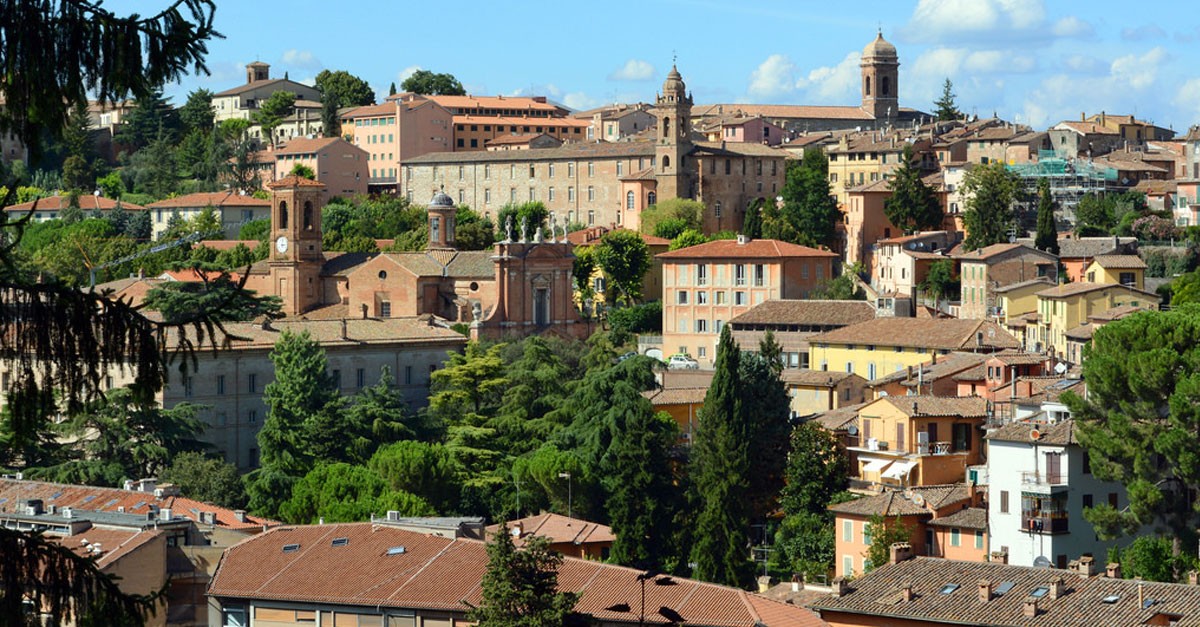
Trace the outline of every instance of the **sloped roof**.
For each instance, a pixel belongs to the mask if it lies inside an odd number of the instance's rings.
[[[148,204],[147,208],[201,208],[210,206],[217,207],[261,207],[268,208],[272,205],[269,200],[257,198],[249,195],[242,195],[232,191],[222,192],[199,192],[170,198]],[[257,240],[250,247],[257,245]]]
[[[1049,260],[1056,259],[1053,254],[1043,251],[1018,243],[999,243],[968,252],[955,254],[954,257],[963,261],[988,261],[995,257],[1011,252],[1021,250],[1021,252],[1045,257]]]
[[[1106,269],[1146,269],[1147,265],[1138,255],[1099,255],[1092,262]]]
[[[937,509],[958,501],[965,501],[969,497],[965,484],[950,484],[918,487],[911,488],[913,495],[920,495],[925,501],[925,505],[918,505],[913,498],[906,497],[905,492],[889,491],[873,496],[865,497],[842,503],[829,506],[831,512],[865,516],[881,515],[885,517],[898,516],[906,516],[933,515],[933,509]]]
[[[230,337],[229,345],[222,350],[269,350],[274,347],[282,331],[287,330],[298,333],[306,330],[315,341],[326,347],[343,345],[360,346],[367,344],[399,344],[429,342],[451,349],[466,342],[466,338],[457,332],[437,324],[431,315],[409,318],[378,318],[314,319],[290,318],[273,321],[267,326],[260,323],[226,323],[225,328]]]
[[[281,189],[293,187],[327,187],[322,183],[296,175],[291,174],[266,184],[269,189]]]
[[[92,527],[84,532],[70,536],[46,535],[47,538],[81,556],[94,556],[82,542],[86,541],[91,545],[99,545],[102,550],[96,562],[97,566],[104,570],[125,556],[152,541],[165,536],[167,531],[152,529],[119,529]]]
[[[878,400],[891,405],[908,417],[933,417],[954,416],[970,418],[982,418],[988,415],[988,401],[981,397],[946,397],[927,395],[911,395],[909,396],[888,396]]]
[[[994,322],[986,320],[906,318],[884,317],[863,322],[809,337],[810,343],[825,343],[897,346],[935,350],[968,350],[977,347],[977,334],[982,334],[982,348],[1017,348],[1021,345],[1014,337]]]
[[[1036,440],[1037,444],[1048,445],[1058,445],[1062,446],[1080,444],[1075,436],[1074,420],[1069,419],[1052,424],[1019,421],[1007,424],[989,433],[985,437],[990,440],[1031,443],[1035,442],[1031,437],[1031,431],[1036,430],[1040,437]]]
[[[520,538],[514,538],[515,545],[520,546],[531,536],[545,537],[553,543],[567,543],[578,544],[612,542],[616,539],[610,527],[603,525],[550,512],[506,522],[509,529],[519,526],[521,530]],[[498,524],[486,528],[489,535],[497,532],[502,527]]]
[[[671,260],[702,259],[754,258],[761,259],[814,257],[838,257],[835,253],[772,239],[751,239],[742,244],[733,238],[729,240],[715,240],[701,244],[656,255],[657,258]]]
[[[655,153],[655,145],[649,142],[601,142],[599,143],[569,143],[559,147],[524,151],[503,151],[434,152],[407,159],[404,164],[419,165],[427,165],[451,163],[501,162],[512,161],[521,162],[559,160],[652,157]]]
[[[479,540],[443,538],[370,523],[355,523],[275,528],[227,549],[207,591],[212,597],[335,604],[355,607],[439,610],[464,613],[481,602],[480,583],[487,564],[486,545]],[[741,590],[677,577],[673,586],[645,586],[646,607],[669,607],[687,618],[689,626],[754,627],[758,621],[770,627],[815,627],[825,624],[809,610],[755,596]],[[559,589],[582,593],[575,609],[604,623],[637,621],[633,614],[605,609],[624,603],[636,608],[640,602],[637,578],[641,571],[589,560],[566,557],[558,570]],[[295,551],[283,552],[284,545],[298,545]],[[345,538],[335,547],[331,540]]]
[[[38,211],[61,211],[69,206],[70,199],[66,194],[46,197],[33,201],[8,206],[3,209],[7,211],[26,211],[34,209],[35,204]],[[105,197],[88,194],[82,194],[77,197],[79,206],[82,211],[100,210],[105,211],[112,210],[120,201]],[[143,206],[125,202],[121,202],[122,208],[126,210],[144,210]]]
[[[932,526],[945,527],[961,528],[986,531],[988,529],[987,512],[986,508],[972,507],[968,507],[943,517],[933,519],[927,522]]]
[[[858,419],[858,411],[868,403],[860,403],[854,405],[846,406],[820,413],[815,416],[812,421],[828,431],[835,432],[845,431],[850,426],[856,423]]]
[[[825,119],[874,120],[873,116],[862,108],[852,106],[773,105],[734,104],[712,104],[708,105],[695,105],[692,109],[692,117],[696,118],[740,111],[747,115],[758,116],[775,119]]]
[[[245,92],[260,88],[270,87],[274,87],[276,91],[292,91],[297,94],[304,93],[310,93],[316,90],[313,87],[282,78],[270,79],[254,81],[213,94],[213,98],[238,95]]]
[[[314,153],[327,148],[335,144],[343,144],[356,150],[366,153],[365,150],[348,142],[340,137],[328,137],[316,138],[298,137],[292,139],[284,146],[275,150],[274,154],[279,155],[299,154]]]
[[[866,301],[834,300],[771,299],[764,302],[731,319],[728,323],[736,325],[786,325],[791,324],[804,325],[841,326],[867,321],[875,318],[875,307]]]
[[[660,388],[642,392],[642,396],[648,399],[654,406],[693,404],[702,404],[707,394],[708,387],[683,387],[681,388]]]
[[[1063,298],[1091,292],[1113,289],[1123,290],[1132,293],[1138,293],[1154,299],[1156,303],[1161,298],[1156,294],[1130,286],[1111,283],[1076,282],[1063,284],[1037,293],[1038,298]]]
[[[785,385],[821,387],[833,387],[850,378],[859,376],[852,373],[837,371],[824,371],[804,369],[784,369],[780,377]]]
[[[877,387],[886,384],[900,381],[907,385],[916,386],[918,381],[928,384],[945,377],[952,376],[981,364],[989,357],[985,354],[965,352],[954,352],[937,358],[937,363],[925,362],[914,368],[911,380],[905,381],[909,376],[907,369],[897,371],[871,381],[870,385]]]

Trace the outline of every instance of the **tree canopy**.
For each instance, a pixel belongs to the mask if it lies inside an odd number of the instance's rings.
[[[942,95],[934,102],[935,108],[935,116],[940,121],[947,121],[960,119],[962,115],[956,104],[956,95],[953,90],[953,85],[950,79],[946,77],[943,84]]]
[[[502,525],[487,544],[488,564],[481,583],[482,603],[469,613],[468,619],[476,622],[479,627],[562,627],[571,615],[578,598],[576,593],[558,592],[558,570],[564,559],[561,554],[549,548],[549,540],[539,536],[529,536],[521,549],[517,549],[507,527]]]
[[[1017,176],[1008,170],[1001,161],[975,167],[967,172],[962,185],[963,192],[966,197],[963,219],[967,234],[963,247],[969,251],[1008,241],[1011,229],[1015,227],[1014,203],[1019,199],[1020,187]]]
[[[1049,181],[1044,178],[1038,181],[1038,200],[1035,248],[1058,255],[1059,251],[1058,235],[1055,214],[1055,206],[1050,194]]]
[[[450,73],[436,73],[422,69],[416,71],[402,82],[400,88],[406,92],[427,95],[465,95],[466,91],[462,84]]]
[[[810,246],[832,245],[836,226],[840,218],[836,200],[831,192],[828,177],[828,160],[823,150],[816,148],[805,149],[802,161],[788,163],[786,182],[782,191],[783,209],[776,209],[773,203],[763,205],[762,226],[763,237]]]
[[[917,166],[914,151],[912,145],[906,145],[903,150],[900,167],[894,171],[887,185],[893,194],[884,201],[884,212],[890,222],[907,233],[940,228],[943,220],[943,211],[933,189],[922,180],[920,170]]]
[[[646,272],[650,269],[651,257],[648,246],[639,234],[628,230],[615,230],[605,234],[595,248],[595,258],[597,263],[611,282],[614,289],[609,289],[609,294],[615,294],[617,299],[630,305],[641,299],[642,285]]]

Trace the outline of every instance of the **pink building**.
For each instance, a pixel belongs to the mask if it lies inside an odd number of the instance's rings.
[[[708,141],[743,142],[760,143],[772,146],[781,145],[787,138],[787,132],[780,126],[758,115],[750,117],[740,111],[730,115],[722,116],[704,121],[701,131]]]
[[[453,116],[450,111],[434,102],[413,94],[401,94],[380,104],[355,108],[342,115],[342,131],[344,139],[367,152],[367,172],[369,187],[395,191],[400,184],[400,165],[402,161],[432,152],[452,151],[453,142]]]
[[[296,165],[303,165],[312,169],[318,181],[325,185],[323,192],[327,200],[331,196],[351,196],[368,193],[368,173],[369,153],[341,138],[298,138],[292,140],[284,147],[274,152],[275,158],[274,177],[278,180],[288,175]]]

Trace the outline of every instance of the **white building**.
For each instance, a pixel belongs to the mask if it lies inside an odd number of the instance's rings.
[[[1086,454],[1076,438],[1074,420],[1067,419],[1055,422],[1012,422],[988,434],[988,523],[993,551],[1007,552],[1009,564],[1025,566],[1049,566],[1063,568],[1084,554],[1090,554],[1099,560],[1105,560],[1108,547],[1122,542],[1099,540],[1091,524],[1082,517],[1085,508],[1104,503],[1120,508],[1127,506],[1125,490],[1119,483],[1100,481],[1092,475]]]

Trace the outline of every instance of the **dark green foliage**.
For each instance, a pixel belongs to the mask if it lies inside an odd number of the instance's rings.
[[[408,492],[426,501],[438,515],[450,515],[458,511],[462,481],[461,476],[462,469],[444,445],[408,440],[395,443],[378,449],[366,465],[393,490]]]
[[[932,188],[921,179],[922,173],[917,166],[917,160],[911,145],[906,145],[901,156],[901,165],[893,173],[888,185],[892,195],[884,201],[884,213],[891,223],[906,233],[911,233],[924,230],[934,230],[941,227],[943,219],[942,208]]]
[[[809,297],[813,299],[838,300],[866,300],[866,293],[859,284],[853,280],[853,276],[864,271],[860,263],[846,269],[839,276],[823,281],[820,286],[812,291]]]
[[[247,222],[240,227],[238,238],[241,240],[251,240],[266,241],[268,235],[270,230],[270,220],[266,219],[260,219]]]
[[[370,105],[375,103],[375,94],[367,82],[343,70],[331,71],[326,69],[319,72],[315,78],[315,86],[321,94],[322,112],[322,129],[325,137],[338,137],[340,133],[340,120],[337,114],[340,108],[346,107]]]
[[[848,464],[846,454],[832,434],[810,421],[796,426],[791,436],[791,449],[786,468],[786,484],[781,493],[780,504],[786,515],[806,514],[825,515],[827,505],[831,503],[834,495],[848,488]]]
[[[1195,554],[1197,525],[1200,521],[1195,494],[1200,482],[1200,447],[1195,436],[1200,427],[1200,306],[1184,305],[1167,312],[1140,313],[1106,325],[1096,330],[1090,350],[1086,350],[1082,373],[1089,386],[1086,400],[1071,392],[1062,395],[1076,422],[1076,435],[1088,451],[1093,473],[1098,480],[1118,481],[1126,487],[1130,506],[1117,510],[1105,503],[1084,511],[1101,538],[1112,538],[1135,533],[1147,525],[1162,524],[1178,539],[1184,553]]]
[[[562,555],[550,549],[546,537],[529,536],[520,550],[516,548],[506,525],[495,533],[487,545],[488,565],[481,582],[482,603],[468,614],[468,619],[476,622],[479,627],[563,627],[571,617],[573,608],[579,597],[576,593],[558,592],[558,571],[564,559]]]
[[[651,256],[647,245],[639,234],[629,230],[614,230],[604,235],[595,249],[594,253],[597,264],[602,269],[609,281],[610,286],[607,292],[609,298],[627,304],[632,304],[641,300],[642,283],[651,263]]]
[[[714,376],[699,414],[699,425],[694,440],[690,472],[696,491],[697,511],[690,561],[695,564],[692,575],[706,581],[739,587],[748,585],[754,572],[747,552],[751,502],[748,497],[750,461],[749,444],[750,426],[741,392],[740,363],[741,354],[727,325],[723,330],[718,345]]]
[[[766,519],[770,513],[776,510],[780,491],[784,486],[784,478],[788,449],[790,402],[786,389],[780,378],[781,365],[777,352],[773,363],[760,353],[743,352],[739,361],[739,391],[742,401],[742,409],[747,421],[747,448],[753,445],[753,454],[749,455],[748,484],[747,498],[750,506],[749,517],[757,523]]]
[[[378,197],[357,197],[349,199],[336,199],[325,206],[322,213],[323,245],[326,250],[375,250],[367,246],[366,240],[385,239],[396,239],[398,244],[407,238],[415,237],[421,246],[412,249],[423,249],[427,223],[427,215],[424,209],[410,203],[402,197],[382,196]]]
[[[1132,235],[1132,225],[1135,220],[1148,214],[1149,210],[1144,194],[1132,192],[1102,194],[1090,193],[1082,197],[1075,208],[1075,214],[1077,225],[1076,231],[1086,231],[1089,236],[1116,234],[1127,236]]]
[[[593,246],[579,247],[574,250],[575,257],[573,262],[572,275],[575,288],[582,302],[595,297],[595,291],[593,285],[593,278],[598,267],[596,261]]]
[[[261,127],[263,135],[271,146],[276,144],[275,130],[283,121],[287,117],[294,112],[296,97],[295,93],[284,91],[276,91],[269,97],[259,103],[258,109],[252,116],[253,121]]]
[[[770,204],[764,205],[762,220],[762,235],[767,238],[781,240],[809,246],[832,245],[836,225],[841,218],[835,198],[831,192],[828,180],[828,160],[821,148],[805,149],[803,159],[799,162],[788,162],[786,182],[781,192],[784,202],[781,211]]]
[[[320,464],[295,483],[290,496],[279,508],[280,515],[285,521],[295,524],[316,524],[322,519],[326,522],[357,522],[370,520],[372,515],[383,516],[390,510],[399,511],[402,516],[418,517],[435,515],[434,509],[423,500],[407,492],[390,488],[384,480],[368,468],[343,463]]]
[[[390,84],[389,91],[389,96],[396,95],[397,91],[396,85],[394,81]]]
[[[608,322],[614,333],[623,334],[661,333],[662,327],[662,301],[652,301],[645,304],[613,309],[608,312]]]
[[[920,285],[920,289],[937,303],[946,298],[953,300],[958,298],[960,291],[960,284],[959,277],[954,273],[955,269],[954,261],[949,259],[935,261],[930,267],[925,279]]]
[[[742,233],[750,238],[758,238],[762,237],[762,211],[765,201],[760,199],[752,203],[748,208],[745,215],[743,224]]]
[[[935,108],[935,115],[939,121],[947,121],[960,119],[963,113],[957,108],[951,80],[947,77],[943,84],[943,89],[941,97],[934,102]]]
[[[672,239],[668,250],[677,250],[706,243],[711,240],[699,231],[689,228],[681,232]]]
[[[994,162],[989,164],[977,166],[967,172],[962,187],[966,199],[963,219],[967,234],[963,247],[969,251],[1008,241],[1010,231],[1014,228],[1015,218],[1012,207],[1021,194],[1017,176],[1008,170],[1002,162]]]
[[[232,509],[244,508],[246,504],[246,497],[244,488],[236,466],[216,457],[207,456],[199,452],[184,452],[175,456],[167,467],[158,475],[159,481],[175,484],[186,497]]]
[[[296,163],[288,174],[315,181],[316,175],[312,168],[302,163]]]
[[[669,453],[677,438],[677,425],[668,415],[654,412],[653,407],[638,395],[627,394],[613,399],[611,413],[618,417],[613,444],[600,463],[601,482],[608,496],[605,509],[616,538],[611,550],[610,559],[614,563],[641,568],[662,568],[671,556],[674,517],[679,505],[679,496],[674,480]]]
[[[497,213],[496,227],[500,230],[500,238],[505,239],[506,234],[503,229],[508,228],[511,220],[511,231],[510,235],[513,242],[522,238],[521,229],[523,221],[526,227],[526,239],[531,239],[539,227],[545,228],[548,224],[549,212],[543,203],[534,201],[518,205],[506,204]]]
[[[1174,554],[1172,538],[1159,535],[1140,535],[1129,546],[1123,549],[1114,546],[1109,549],[1108,561],[1120,564],[1123,578],[1149,581],[1174,583],[1180,581],[1182,573],[1186,572],[1196,561],[1189,556]]]
[[[694,200],[678,198],[663,200],[646,208],[642,213],[640,227],[642,232],[669,239],[673,239],[686,229],[701,231],[703,227],[702,221],[705,210],[705,204]]]
[[[68,154],[62,166],[63,184],[67,189],[89,194],[95,175],[96,158],[93,139],[89,130],[89,121],[86,103],[79,102],[72,110],[63,133],[62,144]]]
[[[158,138],[162,138],[169,144],[173,144],[178,139],[181,126],[178,113],[164,97],[160,90],[136,99],[134,108],[126,113],[122,118],[122,122],[114,137],[115,141],[137,152]]]
[[[186,102],[179,110],[179,117],[185,132],[198,131],[206,133],[214,129],[215,112],[212,107],[213,91],[201,88],[189,93]]]
[[[769,559],[769,567],[783,577],[789,577],[793,574],[800,574],[811,580],[826,576],[832,571],[835,557],[836,539],[832,517],[826,514],[801,513],[785,516],[775,535],[773,549]]]
[[[436,73],[422,69],[416,71],[401,83],[401,89],[406,92],[427,95],[466,95],[465,87],[452,75],[448,73]]]
[[[772,369],[777,377],[779,376],[784,365],[783,360],[782,348],[776,339],[772,330],[768,329],[760,342],[758,353]]]
[[[455,247],[459,250],[484,250],[492,248],[495,242],[495,227],[490,218],[483,216],[464,205],[457,207],[456,218]]]
[[[1057,226],[1054,213],[1055,207],[1050,194],[1049,181],[1044,178],[1039,180],[1038,191],[1038,204],[1035,243],[1035,248],[1058,255],[1059,250]]]
[[[872,540],[865,554],[870,566],[866,569],[867,573],[874,568],[888,563],[890,558],[890,549],[892,544],[912,541],[913,527],[904,522],[900,516],[890,521],[886,520],[883,516],[877,514],[870,517],[868,521],[868,532]]]
[[[264,316],[279,317],[282,301],[276,296],[256,296],[252,291],[244,290],[242,284],[233,282],[225,272],[207,272],[202,268],[192,268],[199,272],[203,280],[194,282],[172,281],[156,286],[147,293],[144,302],[147,309],[159,312],[166,321],[173,324],[184,323],[195,319],[198,311],[213,311],[216,319],[223,321],[248,321]]]

